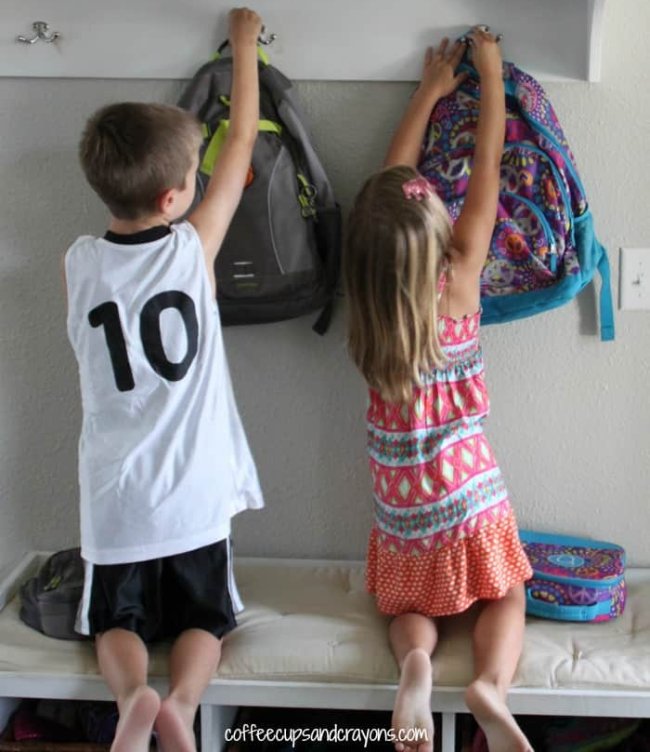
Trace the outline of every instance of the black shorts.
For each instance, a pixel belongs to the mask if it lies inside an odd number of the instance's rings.
[[[86,581],[77,621],[78,632],[93,636],[114,628],[120,628],[137,633],[145,642],[172,639],[188,629],[196,628],[208,631],[219,639],[236,626],[233,601],[240,606],[232,571],[229,538],[216,543],[191,551],[163,558],[134,563],[103,565],[86,563]]]

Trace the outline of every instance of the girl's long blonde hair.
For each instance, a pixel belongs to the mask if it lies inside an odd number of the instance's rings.
[[[385,169],[369,178],[357,196],[349,218],[343,262],[343,272],[348,304],[348,346],[350,355],[369,385],[390,402],[406,402],[412,397],[414,386],[421,386],[421,374],[445,363],[437,329],[438,299],[438,281],[445,264],[451,239],[451,223],[445,207],[433,191],[421,199],[404,197],[404,182],[420,176],[415,169],[407,166],[398,166]]]

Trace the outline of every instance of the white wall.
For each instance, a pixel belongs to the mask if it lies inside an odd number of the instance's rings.
[[[58,268],[60,254],[79,233],[104,231],[105,217],[102,207],[84,184],[76,160],[76,143],[86,115],[107,101],[130,99],[175,101],[181,82],[0,79],[0,568],[29,548],[58,548],[77,542],[76,444],[80,418],[76,366],[67,342]],[[507,480],[522,525],[612,539],[626,546],[633,564],[650,565],[647,531],[650,526],[650,313],[619,313],[617,341],[602,345],[595,334],[593,294],[588,289],[579,300],[544,316],[483,330],[493,410],[487,427]],[[234,528],[238,553],[310,557],[362,558],[371,514],[370,486],[365,457],[364,388],[344,354],[341,308],[331,331],[322,339],[311,333],[309,318],[268,326],[227,330],[226,343],[237,396],[267,498],[267,510],[239,517]],[[650,245],[650,150],[650,92],[647,86],[650,52],[645,32],[650,26],[650,6],[643,0],[617,0],[606,5],[602,84],[551,84],[547,87],[577,157],[594,212],[601,241],[609,248],[617,277],[617,247]],[[319,150],[343,205],[347,207],[365,174],[377,167],[391,131],[412,88],[409,84],[308,82],[298,87],[309,115]]]

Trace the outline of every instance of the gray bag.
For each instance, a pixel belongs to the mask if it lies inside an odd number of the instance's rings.
[[[35,576],[25,582],[20,589],[21,604],[20,617],[26,624],[48,636],[60,639],[85,639],[74,628],[78,606],[82,596],[84,581],[84,566],[79,547],[55,553],[48,558]]]
[[[328,328],[340,267],[341,239],[341,213],[328,179],[313,147],[290,81],[267,61],[260,49],[260,124],[247,186],[216,260],[217,296],[223,324],[245,324],[269,322],[295,317],[322,308],[323,312],[313,328],[321,334]],[[229,125],[232,58],[220,56],[224,43],[215,59],[201,67],[183,93],[178,105],[196,114],[203,124],[205,137],[200,157],[196,202],[201,200]]]

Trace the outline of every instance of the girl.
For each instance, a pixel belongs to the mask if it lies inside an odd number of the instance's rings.
[[[502,477],[481,427],[489,409],[478,337],[480,313],[480,279],[496,218],[500,162],[504,139],[505,115],[501,56],[495,39],[484,27],[477,27],[468,38],[481,82],[481,100],[471,177],[461,215],[453,228],[445,208],[415,168],[429,116],[438,99],[452,92],[464,78],[454,73],[465,51],[461,42],[450,48],[446,39],[425,57],[423,76],[389,147],[384,170],[368,179],[358,196],[350,216],[344,271],[349,304],[349,346],[351,355],[369,385],[368,436],[376,515],[368,547],[367,583],[382,612],[394,616],[388,637],[402,673],[391,724],[397,735],[415,727],[425,731],[427,742],[413,745],[397,742],[396,750],[432,751],[433,727],[429,701],[432,685],[430,657],[438,639],[437,617],[463,612],[475,602],[483,602],[473,636],[475,677],[466,691],[466,703],[485,733],[490,752],[524,752],[532,749],[506,705],[506,696],[522,647],[525,607],[523,582],[533,574],[521,545]]]

